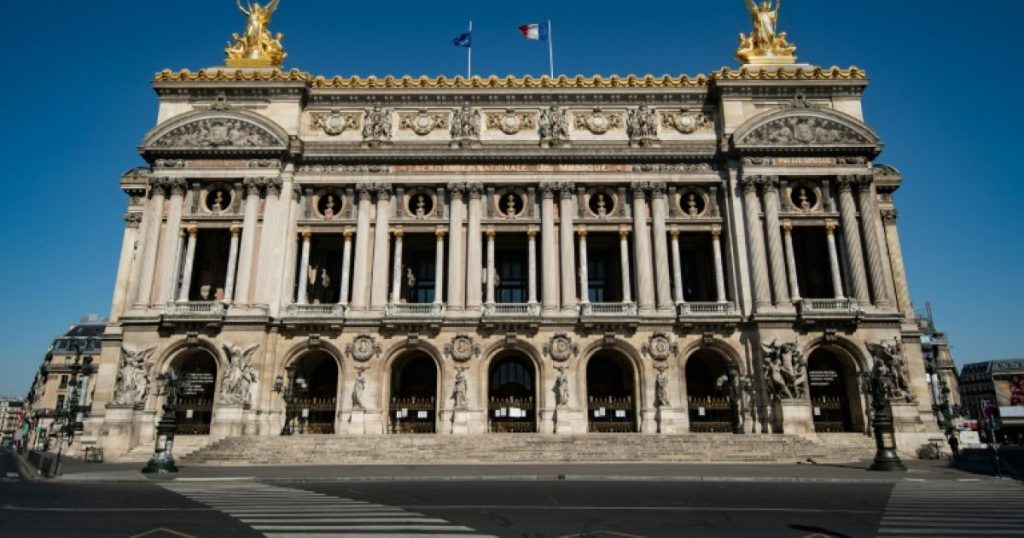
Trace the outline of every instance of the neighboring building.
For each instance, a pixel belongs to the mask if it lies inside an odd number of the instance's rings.
[[[918,315],[918,322],[921,332],[921,344],[927,378],[931,389],[933,408],[940,426],[949,433],[955,428],[955,422],[960,410],[961,402],[959,379],[947,335],[936,329],[929,304],[925,315]]]
[[[963,367],[960,374],[960,392],[965,414],[976,421],[984,419],[984,409],[991,405],[998,409],[1003,434],[1013,442],[1024,442],[1024,359],[1007,359],[968,364]]]
[[[20,426],[23,417],[24,401],[19,398],[14,398],[0,397],[0,442],[5,442],[14,439],[15,433]]]
[[[76,390],[74,364],[82,365],[91,360],[94,365],[99,364],[102,348],[101,339],[108,321],[96,316],[88,316],[72,326],[62,335],[56,338],[48,349],[25,401],[25,413],[33,428],[31,443],[33,447],[42,449],[52,447],[59,434],[55,421],[75,403],[71,398],[76,391],[82,405],[87,405],[93,401],[91,394],[96,385],[95,376],[79,375],[78,387],[87,387],[83,401],[81,392]]]
[[[160,102],[155,125],[139,148],[147,163],[120,178],[129,203],[114,297],[88,431],[98,434],[109,458],[151,443],[163,399],[154,388],[159,374],[175,369],[184,386],[177,410],[179,434],[277,436],[290,415],[298,432],[363,435],[412,433],[781,432],[810,436],[866,430],[868,410],[858,377],[883,355],[899,374],[894,409],[900,448],[908,454],[937,434],[918,326],[909,295],[893,201],[902,177],[893,167],[875,164],[883,142],[864,121],[861,99],[869,80],[859,69],[756,65],[694,77],[495,78],[325,78],[239,59],[228,68],[158,73],[153,84]],[[290,411],[282,395],[289,384],[297,391]]]

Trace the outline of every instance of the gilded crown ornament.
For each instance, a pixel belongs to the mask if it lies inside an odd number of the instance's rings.
[[[735,55],[739,60],[748,65],[790,65],[796,62],[796,47],[788,43],[786,32],[777,32],[778,18],[782,0],[762,1],[759,6],[755,0],[745,0],[754,26],[752,32],[749,37],[741,33],[739,37],[741,44]]]
[[[279,5],[280,0],[272,0],[264,6],[247,0],[244,8],[241,0],[236,0],[238,8],[248,19],[244,35],[233,34],[234,42],[225,49],[227,56],[226,65],[230,67],[243,68],[258,68],[281,67],[286,54],[281,42],[284,36],[280,33],[272,35],[268,27],[272,17]]]

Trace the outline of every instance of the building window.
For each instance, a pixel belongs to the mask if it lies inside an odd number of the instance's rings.
[[[70,376],[64,375],[60,376],[59,387],[61,389],[66,389],[68,385],[69,377]]]
[[[56,410],[60,410],[64,408],[65,399],[65,395],[62,394],[57,396],[56,405]]]

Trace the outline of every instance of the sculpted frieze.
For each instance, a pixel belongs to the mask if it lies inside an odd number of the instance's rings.
[[[399,113],[399,129],[404,130],[410,130],[421,136],[425,136],[435,130],[444,129],[449,125],[447,113],[432,113],[422,108],[420,111],[412,113]]]
[[[524,129],[535,129],[537,125],[536,114],[531,112],[518,112],[513,109],[509,109],[502,113],[489,112],[486,116],[487,120],[486,124],[488,129],[497,129],[508,135],[513,135],[518,133]]]
[[[574,114],[574,127],[577,129],[585,129],[593,134],[600,135],[607,133],[609,130],[622,128],[624,125],[623,115],[621,113],[605,112],[599,108],[595,108],[591,113],[578,113]]]
[[[685,109],[677,112],[666,112],[662,113],[662,126],[673,128],[682,134],[692,134],[698,131],[702,131],[711,130],[714,125],[712,118],[707,114],[700,112],[689,111]]]
[[[333,110],[329,112],[315,112],[311,114],[311,125],[314,129],[318,129],[330,136],[337,136],[348,130],[360,129],[360,115],[357,113],[343,113],[337,110]]]
[[[182,147],[215,148],[227,147],[246,148],[274,146],[279,146],[283,143],[265,129],[252,123],[237,118],[204,118],[180,126],[170,131],[151,143],[155,147]]]
[[[765,124],[754,129],[736,142],[745,145],[781,145],[796,146],[819,145],[856,145],[871,144],[875,142],[851,128],[836,121],[825,118],[813,116],[790,116],[780,118]]]

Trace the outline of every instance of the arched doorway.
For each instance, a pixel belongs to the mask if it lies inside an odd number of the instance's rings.
[[[698,349],[686,360],[685,377],[689,415],[689,427],[691,432],[716,433],[726,433],[735,432],[737,427],[736,403],[733,399],[732,390],[738,371],[730,371],[730,364],[727,358],[720,353],[710,349]]]
[[[293,402],[288,414],[292,423],[291,432],[299,434],[331,434],[335,432],[335,420],[337,404],[339,380],[339,371],[337,362],[334,357],[325,351],[315,351],[304,355],[293,362],[294,369]]]
[[[394,433],[434,433],[436,428],[437,385],[438,375],[437,366],[433,358],[423,352],[411,352],[395,361],[391,369],[389,416],[389,432]]]
[[[204,349],[198,349],[187,352],[173,361],[170,367],[178,378],[178,397],[176,405],[176,435],[209,435],[211,426],[218,368],[216,360],[210,352]]]
[[[857,378],[857,371],[853,360],[844,352],[829,348],[820,348],[809,354],[808,363],[809,391],[812,405],[814,429],[819,433],[852,432],[863,431],[863,416]]]
[[[592,432],[636,432],[636,405],[634,371],[628,360],[619,353],[607,351],[600,351],[587,362],[586,375],[588,410],[588,430]]]
[[[491,362],[488,379],[488,415],[489,431],[503,433],[519,433],[536,432],[535,373],[532,362],[520,352],[510,352],[497,357]]]

